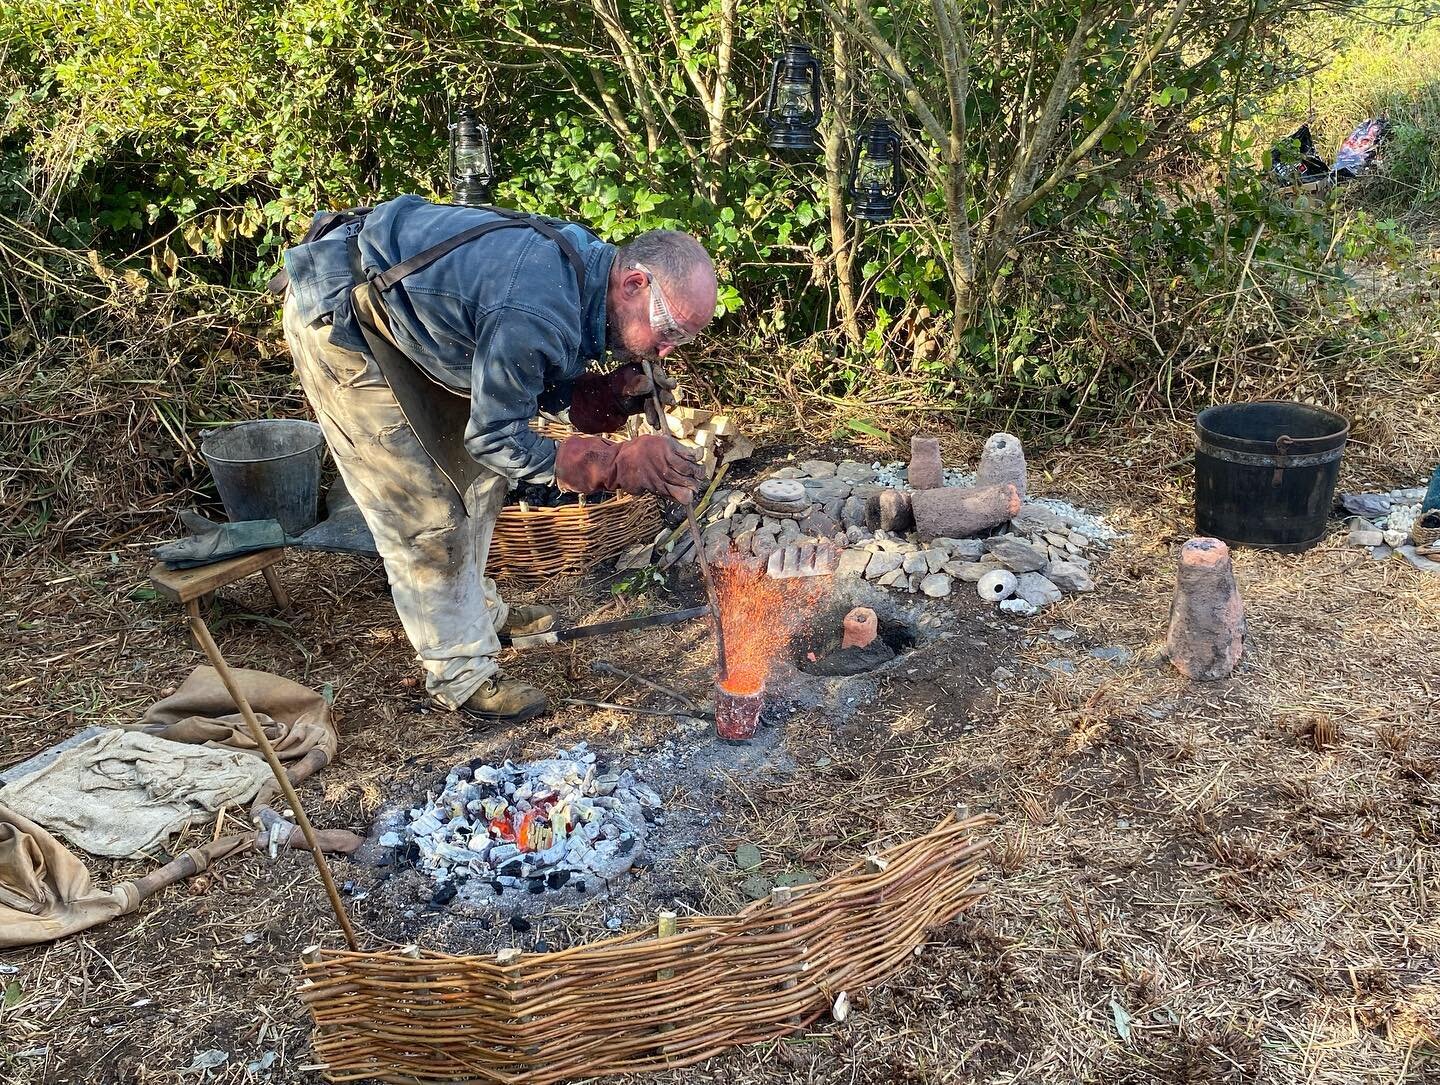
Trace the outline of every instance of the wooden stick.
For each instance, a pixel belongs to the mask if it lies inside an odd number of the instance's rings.
[[[191,632],[217,672],[245,722],[253,740],[260,749],[288,803],[313,855],[316,866],[334,912],[350,949],[359,950],[358,943],[310,821],[291,782],[247,699],[242,692],[202,618],[197,614],[191,614],[189,619]]]
[[[695,516],[695,504],[693,497],[685,506],[686,521],[696,552],[696,559],[700,567],[712,613],[717,651],[717,663],[718,677],[722,681],[727,677],[728,671],[722,619],[718,596]],[[646,377],[650,380],[652,401],[659,420],[664,423],[666,416],[664,404],[649,361],[644,359],[642,363]]]

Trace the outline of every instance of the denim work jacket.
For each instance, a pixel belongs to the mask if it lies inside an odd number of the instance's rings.
[[[560,228],[583,258],[587,281],[583,298],[573,268],[557,245],[532,228],[501,229],[464,244],[380,295],[392,334],[403,352],[433,378],[455,390],[470,392],[470,415],[465,434],[465,447],[480,464],[515,481],[548,481],[552,476],[556,444],[527,427],[539,410],[558,411],[569,405],[572,384],[606,349],[606,294],[616,247],[599,241],[578,225]],[[350,290],[354,284],[346,235],[357,232],[353,225],[283,253],[291,290],[302,320],[330,322],[332,344],[363,353],[368,351],[351,305]],[[416,196],[403,196],[374,207],[357,231],[363,272],[371,277],[422,251],[494,216],[483,210],[430,203]]]

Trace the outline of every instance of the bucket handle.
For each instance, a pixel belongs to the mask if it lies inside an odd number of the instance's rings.
[[[1294,438],[1287,434],[1283,434],[1275,438],[1275,444],[1282,454],[1288,454],[1288,450],[1293,446],[1304,446],[1320,442],[1329,442],[1335,440],[1335,435],[1326,435],[1309,438]]]

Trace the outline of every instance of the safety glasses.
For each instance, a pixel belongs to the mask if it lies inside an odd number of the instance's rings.
[[[697,337],[683,328],[675,318],[656,280],[654,273],[643,264],[637,262],[632,266],[646,275],[650,294],[649,320],[651,327],[660,337],[663,343],[673,347],[679,347],[692,341]]]

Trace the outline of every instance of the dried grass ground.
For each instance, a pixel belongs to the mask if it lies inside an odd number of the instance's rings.
[[[848,1024],[729,1054],[660,1082],[1440,1082],[1440,584],[1397,561],[1380,564],[1334,540],[1299,558],[1242,552],[1236,560],[1253,638],[1241,669],[1227,682],[1192,687],[1147,655],[1164,631],[1176,544],[1188,535],[1188,481],[1183,465],[1185,426],[1148,420],[1123,440],[1049,457],[1034,465],[1037,487],[1103,509],[1129,536],[1100,568],[1100,590],[1005,631],[1007,682],[948,670],[943,651],[891,677],[882,697],[837,730],[819,713],[795,717],[781,739],[796,772],[719,778],[715,839],[687,858],[682,881],[704,889],[684,906],[722,909],[740,902],[732,845],[752,840],[773,868],[841,866],[867,841],[923,831],[953,801],[1000,814],[991,896],[890,984],[859,999]],[[90,1084],[201,1081],[186,1070],[196,1053],[217,1047],[232,1057],[209,1081],[245,1083],[245,1063],[275,1049],[269,1082],[316,1082],[293,976],[300,948],[336,935],[307,856],[222,863],[205,884],[173,888],[131,916],[55,945],[4,955],[21,999],[0,1012],[0,1081]],[[413,667],[378,571],[368,563],[312,554],[284,565],[297,614],[277,625],[259,577],[229,592],[213,627],[232,664],[264,667],[335,691],[342,736],[341,758],[305,790],[316,824],[361,828],[398,783],[468,752],[527,755],[582,738],[643,751],[667,738],[667,726],[587,709],[564,710],[528,729],[477,736],[400,686]],[[12,643],[0,665],[0,757],[12,763],[87,724],[129,720],[197,663],[168,604],[141,598],[145,565],[139,545],[9,570],[3,625]],[[709,682],[710,649],[700,626],[519,659],[512,668],[561,694],[641,699],[587,674],[588,659],[602,656],[702,694]],[[1388,401],[1358,432],[1345,483],[1408,483],[1440,446],[1440,421],[1412,398]],[[587,583],[546,586],[569,620],[600,619],[632,606]],[[603,907],[552,919],[557,941],[600,933]],[[1126,646],[1137,659],[1116,665],[1086,655],[1088,646]],[[103,884],[133,872],[126,864],[93,864]],[[1073,675],[1039,668],[1056,655],[1074,660]],[[1063,644],[1046,635],[1053,626],[1077,632]],[[973,454],[974,435],[949,450]]]

